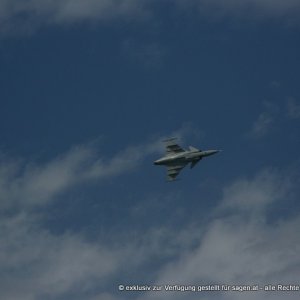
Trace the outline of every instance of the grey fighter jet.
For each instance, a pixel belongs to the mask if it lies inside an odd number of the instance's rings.
[[[153,162],[156,165],[163,165],[167,167],[167,181],[173,181],[180,172],[187,164],[191,163],[190,167],[192,168],[204,157],[212,155],[217,153],[222,150],[200,150],[194,147],[190,146],[189,150],[185,150],[176,143],[177,138],[171,138],[164,141],[166,149],[166,155],[163,157]]]

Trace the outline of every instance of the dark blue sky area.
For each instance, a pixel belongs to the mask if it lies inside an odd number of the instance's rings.
[[[91,30],[88,26],[78,26],[68,30],[41,30],[37,35],[21,38],[10,38],[2,41],[1,52],[1,88],[2,92],[1,127],[2,145],[25,153],[45,151],[50,143],[53,150],[59,151],[71,145],[104,136],[114,148],[114,137],[118,136],[120,144],[132,144],[152,134],[167,133],[187,122],[205,131],[211,143],[231,143],[246,131],[262,109],[262,101],[269,101],[281,106],[286,97],[298,97],[299,59],[299,30],[266,25],[262,28],[258,26],[241,25],[237,28],[231,25],[189,20],[177,16],[160,20],[155,24],[119,24],[112,26],[100,26]]]

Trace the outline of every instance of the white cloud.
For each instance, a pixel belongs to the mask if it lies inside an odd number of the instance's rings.
[[[264,110],[264,111],[260,113],[258,117],[254,122],[251,129],[247,134],[247,136],[251,138],[258,139],[264,137],[270,132],[273,127],[276,117],[278,113],[278,107],[274,104],[270,102],[266,101],[263,102]]]
[[[2,216],[0,223],[0,292],[0,298],[11,300],[19,299],[32,300],[49,297],[53,299],[74,293],[88,300],[121,299],[133,296],[130,294],[118,295],[117,286],[126,282],[127,275],[120,279],[125,269],[138,275],[139,280],[155,278],[156,284],[202,284],[209,283],[244,284],[293,283],[300,276],[299,265],[300,238],[298,233],[300,228],[300,218],[299,214],[292,218],[282,218],[269,222],[267,218],[269,208],[281,201],[289,205],[291,192],[297,185],[290,180],[291,175],[281,174],[273,170],[264,170],[252,178],[239,179],[224,188],[223,197],[218,206],[212,213],[207,224],[195,221],[179,230],[159,226],[145,230],[141,235],[138,231],[126,233],[126,238],[117,235],[112,243],[104,242],[100,239],[92,240],[85,239],[82,233],[67,233],[55,235],[40,225],[40,217],[25,212]],[[167,293],[144,294],[140,299],[182,299],[182,293]],[[257,294],[243,293],[242,299],[265,299],[280,299],[281,294]],[[210,293],[205,299],[240,299],[241,293],[220,294]],[[147,274],[147,268],[155,262],[160,262],[152,274]],[[199,294],[184,294],[185,299],[199,299]],[[284,295],[285,299],[297,299],[297,294]],[[115,288],[115,292],[108,292],[108,286]]]
[[[250,131],[246,135],[246,137],[254,139],[259,139],[264,137],[268,135],[276,126],[276,122],[283,118],[296,119],[300,118],[300,104],[295,98],[291,97],[286,100],[285,107],[280,107],[273,103],[268,101],[264,101],[263,104],[264,108],[257,118],[254,122]]]
[[[120,298],[115,297],[108,293],[102,293],[94,297],[88,299],[91,300],[116,300]]]
[[[224,198],[219,208],[218,209],[222,211],[227,210],[233,210],[241,212],[249,212],[250,210],[256,213],[259,213],[277,200],[280,200],[287,192],[290,187],[289,181],[282,178],[275,172],[271,170],[265,170],[259,174],[252,180],[246,178],[238,180],[228,187],[224,188]]]
[[[52,235],[46,230],[38,226],[34,217],[23,213],[12,217],[2,217],[0,224],[0,264],[1,268],[0,275],[0,297],[7,300],[18,299],[32,300],[49,296],[54,296],[63,294],[78,289],[78,284],[80,284],[80,290],[88,290],[92,287],[98,284],[114,273],[118,266],[122,261],[125,254],[119,249],[113,249],[86,241],[83,237],[76,235],[66,234],[59,236]]]
[[[258,118],[253,125],[253,127],[251,133],[253,137],[258,138],[265,136],[269,131],[273,122],[273,118],[270,114],[266,113],[261,113]]]
[[[146,156],[164,151],[162,141],[166,137],[160,136],[146,143],[134,146],[130,146],[118,152],[112,157],[108,159],[99,154],[96,148],[90,145],[84,145],[75,147],[66,153],[58,156],[48,162],[42,163],[38,163],[30,161],[13,160],[3,155],[0,158],[0,196],[2,200],[0,204],[0,209],[10,209],[16,207],[42,205],[50,201],[54,200],[56,196],[66,191],[73,186],[84,183],[88,181],[101,180],[121,175],[130,172],[139,166]],[[188,123],[180,129],[174,132],[169,136],[175,136],[182,139],[189,134],[195,132]]]
[[[163,228],[149,230],[146,236],[141,238],[135,233],[126,233],[126,239],[120,235],[118,239],[108,243],[104,235],[94,240],[86,239],[83,233],[76,233],[66,232],[62,234],[55,234],[48,230],[44,222],[45,212],[44,205],[56,199],[58,194],[65,192],[74,186],[87,181],[109,178],[128,172],[137,167],[147,155],[159,152],[162,148],[161,137],[148,143],[126,148],[110,159],[100,158],[94,146],[78,146],[46,163],[28,162],[20,160],[13,161],[2,154],[0,168],[0,196],[1,200],[0,239],[0,299],[13,300],[19,299],[30,300],[46,298],[56,299],[73,293],[91,295],[90,299],[117,299],[111,295],[101,292],[111,278],[118,277],[120,272],[127,268],[134,270],[141,267],[151,257],[161,255],[167,255],[179,248],[179,240],[172,234],[166,234]],[[184,135],[186,127],[174,133],[179,137]],[[165,250],[161,251],[160,246],[162,242],[166,245]],[[39,206],[38,214],[30,208]],[[112,285],[117,289],[117,282]],[[88,295],[83,298],[88,299]]]
[[[269,220],[268,215],[272,207],[278,205],[289,205],[291,198],[296,195],[295,189],[298,185],[291,180],[294,175],[280,173],[273,170],[264,170],[252,178],[240,178],[225,187],[223,196],[218,206],[210,215],[208,223],[193,220],[179,231],[159,224],[142,232],[137,228],[134,232],[127,232],[125,237],[117,234],[111,242],[100,236],[93,240],[85,238],[84,232],[55,234],[42,225],[43,214],[37,216],[28,208],[28,204],[37,203],[41,206],[54,198],[59,193],[79,182],[115,176],[128,171],[128,166],[135,167],[132,160],[139,162],[147,155],[158,151],[161,147],[161,137],[157,141],[134,147],[128,148],[109,160],[100,159],[94,148],[88,146],[75,148],[67,153],[42,165],[17,162],[5,162],[0,169],[0,191],[1,199],[8,199],[14,202],[9,211],[1,211],[0,230],[0,298],[8,300],[22,299],[26,300],[47,299],[69,299],[72,293],[76,293],[80,299],[95,300],[131,298],[132,294],[118,294],[117,287],[124,273],[124,283],[128,277],[127,270],[140,280],[146,279],[164,284],[172,283],[181,284],[222,283],[233,284],[256,283],[293,283],[300,275],[300,238],[298,233],[300,228],[300,215],[296,212],[293,217],[283,216]],[[298,299],[297,294],[257,294],[243,293],[243,299],[277,299]],[[158,293],[142,295],[140,299],[181,299],[183,294]],[[240,299],[241,295],[232,293],[218,295],[213,293],[205,295],[206,299]],[[185,299],[199,299],[199,294],[184,294]],[[174,135],[184,136],[187,126]],[[149,266],[155,268],[148,275]],[[23,205],[22,201],[29,201],[27,205]],[[109,292],[113,288],[116,292]],[[23,208],[21,213],[19,207]]]
[[[288,100],[287,107],[287,113],[288,117],[292,119],[296,119],[300,118],[300,105],[299,101],[295,101],[297,100],[293,98],[289,98]]]
[[[32,300],[46,298],[55,299],[69,293],[74,293],[87,295],[91,294],[93,299],[116,299],[108,294],[102,293],[95,297],[99,288],[103,291],[103,286],[107,286],[108,280],[112,277],[117,276],[124,266],[133,269],[140,265],[152,255],[159,252],[157,239],[161,240],[159,231],[148,232],[147,239],[137,239],[133,236],[126,240],[122,239],[109,243],[102,242],[101,238],[92,241],[85,239],[82,233],[67,233],[55,235],[42,226],[44,214],[36,215],[28,212],[28,205],[23,205],[22,201],[37,203],[41,206],[56,197],[55,195],[75,183],[90,179],[114,176],[128,171],[129,165],[135,165],[133,160],[137,159],[137,163],[147,154],[157,151],[156,143],[149,144],[128,149],[109,161],[100,163],[92,147],[78,147],[44,165],[28,164],[21,168],[20,163],[4,163],[0,169],[1,185],[1,201],[14,201],[14,205],[1,212],[0,229],[0,299],[13,300],[19,299]],[[18,212],[21,207],[23,212]],[[112,285],[117,287],[117,283]]]
[[[215,17],[232,16],[245,18],[247,19],[255,17],[264,19],[270,17],[276,17],[293,18],[299,14],[300,10],[300,5],[299,1],[295,0],[288,0],[284,1],[278,0],[229,0],[225,1],[219,0],[193,0],[185,2],[178,0],[177,2],[181,6],[196,6],[201,14]]]
[[[123,17],[135,16],[139,16],[144,10],[145,5],[147,1],[127,0],[120,1],[116,0],[45,0],[41,1],[37,0],[29,0],[25,1],[21,0],[0,0],[0,18],[2,27],[11,28],[15,22],[17,25],[19,21],[28,21],[34,24],[38,23],[47,24],[51,23],[55,24],[74,23],[82,21],[87,21],[111,19]]]
[[[283,176],[264,171],[254,178],[235,182],[224,190],[224,196],[211,221],[206,227],[201,239],[197,246],[191,250],[184,252],[179,258],[163,268],[157,279],[156,284],[176,284],[189,285],[212,284],[258,284],[263,285],[272,283],[277,284],[298,284],[297,279],[300,275],[300,259],[298,254],[300,250],[300,237],[298,233],[300,229],[300,214],[290,219],[282,218],[278,221],[268,222],[266,209],[270,204],[274,204],[279,200],[288,202],[289,192],[292,188]],[[204,296],[208,299],[276,299],[298,299],[298,293],[266,293],[262,292],[254,293],[240,293],[230,292],[218,294],[212,292]],[[182,299],[183,294],[178,292],[174,293],[167,292],[163,294],[163,299]],[[161,299],[162,294],[154,293],[140,299]],[[199,293],[190,294],[185,295],[185,299],[199,299]],[[229,214],[228,207],[232,208]],[[240,212],[242,207],[244,213]],[[260,206],[260,211],[256,208]]]
[[[153,153],[158,152],[161,147],[160,141],[154,141],[147,144],[127,148],[108,160],[100,157],[95,148],[88,146],[75,147],[68,152],[43,164],[39,164],[31,162],[10,161],[3,156],[0,165],[0,195],[3,200],[1,203],[0,208],[8,208],[15,205],[40,205],[52,200],[60,193],[77,184],[96,179],[98,180],[120,175],[120,174],[128,172],[137,167],[146,156]]]
[[[124,19],[130,18],[136,20],[147,19],[154,14],[160,3],[158,0],[57,0],[0,0],[0,33],[4,34],[8,34],[21,31],[30,32],[41,26],[67,24],[77,24],[81,22],[99,22]],[[300,11],[300,5],[298,0],[288,0],[284,1],[278,0],[230,0],[226,1],[218,0],[196,0],[184,1],[180,0],[172,1],[168,0],[164,2],[171,6],[175,5],[178,9],[199,10],[200,15],[213,19],[225,16],[232,16],[249,19],[254,17],[258,17],[264,20],[269,17],[282,18],[286,19],[290,22],[296,21]]]
[[[186,231],[174,232],[169,228],[154,228],[142,233],[136,232],[129,232],[124,236],[116,234],[111,242],[103,242],[101,238],[93,240],[85,239],[82,233],[66,233],[58,235],[53,234],[40,224],[40,216],[24,213],[19,213],[12,216],[2,216],[0,223],[0,299],[12,300],[19,299],[32,300],[44,298],[55,299],[64,296],[68,299],[75,293],[79,299],[99,300],[120,299],[107,291],[112,288],[117,292],[118,285],[129,280],[128,275],[121,277],[122,274],[133,274],[140,271],[139,278],[152,277],[143,271],[155,261],[167,258],[176,254],[182,249],[182,244],[185,240]],[[185,242],[184,247],[188,246]]]

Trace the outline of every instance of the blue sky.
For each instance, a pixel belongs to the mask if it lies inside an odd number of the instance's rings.
[[[299,25],[300,5],[298,1],[238,0],[143,1],[65,0],[34,1],[2,0],[0,4],[0,215],[0,298],[8,300],[58,300],[73,299],[98,300],[205,299],[299,299],[298,293],[241,293],[119,292],[118,284],[177,284],[190,285],[211,284],[296,284],[300,274],[299,241],[300,218],[299,208],[300,50]],[[163,154],[162,139],[176,135],[184,147],[191,145],[204,149],[224,149],[222,153],[204,160],[192,170],[184,169],[175,183],[165,183],[165,168],[153,166],[153,161]]]

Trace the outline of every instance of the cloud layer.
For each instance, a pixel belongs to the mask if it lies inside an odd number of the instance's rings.
[[[268,210],[279,201],[287,201],[286,205],[289,205],[289,194],[292,188],[289,181],[275,172],[264,171],[251,179],[240,179],[224,189],[224,196],[211,220],[207,225],[205,232],[197,246],[179,256],[178,260],[162,268],[160,275],[155,284],[161,285],[170,284],[188,285],[225,284],[239,285],[244,284],[258,284],[262,286],[269,284],[297,284],[297,279],[300,275],[300,259],[298,254],[300,249],[300,238],[298,234],[300,227],[300,214],[292,218],[285,218],[279,216],[270,222],[268,218]],[[298,299],[298,293],[250,293],[224,292],[219,294],[212,292],[205,295],[207,299],[280,299]],[[163,299],[182,299],[183,294],[179,292],[167,292],[163,295]],[[184,293],[185,299],[199,299],[199,294],[195,293]],[[140,299],[161,299],[162,295],[154,293]],[[196,226],[195,230],[199,230]]]
[[[84,1],[80,0],[42,0],[44,1],[32,0],[25,1],[19,0],[0,0],[0,21],[2,33],[3,31],[17,30],[18,25],[23,24],[29,30],[37,26],[51,24],[70,24],[85,21],[98,21],[110,19],[116,19],[123,17],[139,16],[143,12],[146,1],[128,0],[121,1],[115,0],[88,0]]]
[[[103,242],[100,237],[96,240],[89,240],[81,233],[66,232],[61,234],[54,234],[46,227],[43,221],[48,212],[45,208],[49,202],[57,200],[58,196],[70,190],[76,185],[92,181],[115,177],[128,172],[137,167],[146,156],[161,151],[161,137],[156,141],[126,148],[110,158],[101,157],[95,147],[88,145],[79,146],[47,162],[42,163],[14,160],[2,155],[0,166],[0,212],[1,216],[0,225],[0,298],[9,300],[20,299],[29,300],[42,299],[61,299],[65,297],[75,299],[113,299],[115,298],[103,291],[108,284],[111,275],[116,276],[116,273],[126,266],[131,257],[136,256],[131,266],[143,263],[145,253],[152,255],[158,251],[156,244],[151,242],[161,238],[158,231],[149,232],[150,239],[135,242],[133,238],[130,243],[118,244]],[[39,208],[38,213],[33,208]]]
[[[104,247],[99,244],[87,242],[84,238],[78,235],[65,234],[60,236],[56,236],[38,226],[34,217],[23,213],[10,218],[2,218],[0,224],[0,242],[2,246],[0,252],[0,262],[1,270],[0,274],[1,282],[1,298],[9,300],[14,299],[23,299],[27,300],[36,299],[52,296],[52,299],[72,290],[76,291],[78,289],[77,284],[81,284],[81,289],[88,291],[90,287],[108,278],[116,269],[123,259],[125,253],[121,253],[120,250]]]
[[[159,7],[160,1],[156,0],[151,1],[147,0],[74,0],[29,0],[25,1],[19,0],[0,0],[0,32],[6,34],[23,31],[30,32],[41,26],[49,25],[72,24],[77,24],[81,22],[94,22],[125,19],[129,18],[142,20],[149,19],[149,16],[155,15],[155,10]],[[227,1],[215,0],[208,0],[172,1],[166,0],[164,2],[179,9],[198,10],[201,16],[205,16],[214,19],[225,16],[247,18],[256,18],[265,19],[270,17],[279,18],[284,18],[290,21],[298,18],[300,11],[300,6],[299,1],[295,0],[278,1],[266,0],[231,0]]]
[[[296,101],[296,99],[291,97],[288,100],[287,110],[287,114],[289,118],[294,119],[299,119],[300,117],[300,105],[299,101]]]
[[[221,17],[227,16],[231,16],[241,17],[246,19],[255,17],[257,18],[280,17],[284,17],[288,18],[299,14],[300,10],[300,6],[299,1],[295,0],[279,1],[281,0],[242,0],[244,1],[236,0],[230,0],[226,1],[218,0],[192,0],[185,3],[181,3],[182,1],[177,2],[182,6],[196,6],[201,14],[203,14],[214,17],[216,16]]]
[[[59,195],[65,192],[76,185],[83,184],[87,182],[115,177],[129,172],[138,167],[147,156],[164,151],[162,141],[168,137],[159,136],[154,140],[138,145],[131,146],[119,151],[109,158],[103,157],[93,145],[82,145],[74,147],[69,151],[58,156],[47,162],[41,163],[37,163],[33,161],[14,160],[0,153],[0,196],[2,200],[0,203],[0,210],[13,209],[20,207],[41,206],[54,200]],[[195,134],[195,129],[194,131],[188,123],[181,128],[170,135],[182,139],[189,134]]]
[[[147,144],[130,147],[118,153],[110,159],[101,158],[93,146],[79,146],[62,155],[42,164],[38,164],[34,162],[29,162],[13,161],[3,156],[0,165],[0,195],[3,200],[0,205],[0,209],[5,209],[14,206],[37,205],[41,205],[53,200],[56,196],[77,184],[83,183],[87,181],[104,179],[116,176],[128,172],[137,167],[146,156],[159,151],[161,147],[159,140]]]
[[[128,148],[109,159],[101,159],[93,147],[87,146],[76,147],[65,154],[43,164],[6,161],[2,162],[0,170],[0,185],[1,209],[0,232],[0,298],[9,300],[60,299],[115,300],[136,298],[141,300],[160,299],[182,299],[182,293],[147,293],[143,294],[121,293],[117,290],[118,285],[123,283],[166,284],[261,284],[280,283],[295,284],[300,275],[300,238],[298,233],[300,229],[300,214],[293,210],[294,199],[299,195],[299,183],[296,174],[290,171],[262,170],[252,177],[237,178],[224,186],[222,196],[217,206],[206,212],[209,216],[206,223],[195,218],[178,230],[158,223],[153,227],[141,229],[137,228],[131,232],[126,232],[126,238],[117,232],[113,239],[107,239],[104,233],[92,239],[87,237],[84,232],[73,232],[53,233],[42,221],[47,213],[45,204],[57,199],[57,195],[71,190],[75,184],[117,176],[124,174],[139,164],[146,155],[156,152],[160,149],[160,143],[154,142]],[[297,299],[298,293],[259,293],[242,293],[242,299]],[[241,293],[212,293],[204,295],[207,299],[241,299]],[[184,294],[185,299],[199,299],[199,293]],[[160,205],[168,206],[170,202],[160,199]],[[278,211],[278,207],[292,208]],[[30,208],[39,207],[38,213]]]
[[[256,139],[262,138],[264,137],[271,131],[279,111],[279,108],[274,104],[270,102],[265,101],[263,102],[264,110],[264,111],[260,113],[258,117],[253,124],[251,130],[247,133],[248,137]]]

